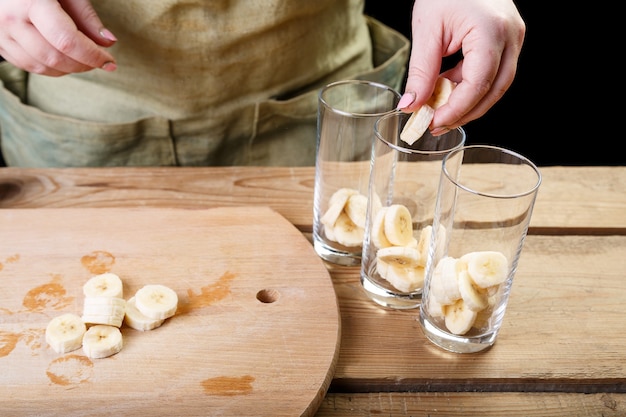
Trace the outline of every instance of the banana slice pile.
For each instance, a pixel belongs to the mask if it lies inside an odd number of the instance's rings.
[[[371,231],[371,240],[377,249],[376,256],[376,270],[378,274],[395,288],[403,292],[410,292],[420,289],[424,282],[424,270],[432,233],[432,226],[425,226],[420,233],[419,240],[414,237],[412,217],[410,212],[406,206],[399,204],[396,204],[380,208],[374,218]],[[440,233],[444,230],[442,226]]]
[[[473,327],[478,329],[487,324],[497,300],[497,295],[501,285],[506,279],[508,275],[508,261],[505,255],[496,251],[478,251],[466,254],[459,258],[445,257],[440,260],[435,269],[430,283],[428,309],[429,314],[434,318],[441,318],[450,332],[457,335],[462,335],[466,333]]]
[[[123,346],[123,339],[120,327],[124,324],[136,330],[145,331],[157,328],[167,319],[175,314],[178,303],[178,297],[175,291],[163,285],[146,285],[138,290],[128,301],[123,298],[123,283],[117,274],[105,273],[90,278],[83,286],[84,299],[82,317],[72,313],[66,313],[52,319],[47,325],[45,334],[46,342],[58,353],[66,353],[82,348],[86,356],[93,358],[104,358],[120,352]]]
[[[368,200],[366,196],[351,188],[340,188],[329,198],[328,209],[320,219],[324,227],[324,231],[328,239],[341,244],[347,247],[355,247],[362,246],[364,235]]]
[[[426,131],[431,123],[436,109],[447,103],[448,99],[456,85],[454,82],[444,77],[440,76],[436,82],[434,91],[429,100],[423,105],[411,114],[409,119],[403,129],[400,135],[401,140],[411,145],[421,137]]]

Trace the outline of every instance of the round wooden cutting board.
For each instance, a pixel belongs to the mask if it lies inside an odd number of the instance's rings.
[[[0,209],[0,391],[1,415],[76,416],[94,415],[266,416],[310,416],[318,409],[331,381],[339,351],[340,323],[337,300],[329,273],[304,236],[282,216],[266,207],[232,207],[203,210],[102,208],[74,209]],[[45,343],[44,328],[53,317],[69,311],[81,315],[83,302],[82,286],[91,276],[112,271],[124,281],[124,298],[128,299],[145,284],[163,284],[175,290],[180,298],[177,313],[157,329],[141,332],[122,325],[124,347],[120,353],[104,359],[88,359],[81,349],[59,355]]]

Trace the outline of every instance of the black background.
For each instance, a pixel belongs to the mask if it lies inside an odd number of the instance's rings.
[[[624,22],[617,25],[611,23],[613,10],[594,6],[576,8],[574,3],[552,5],[534,0],[518,0],[517,6],[528,27],[515,81],[503,98],[482,117],[465,125],[468,144],[488,143],[505,147],[521,153],[539,165],[625,165],[626,157],[623,150],[624,134],[620,133],[621,119],[621,75],[612,74],[611,67],[616,66],[616,58],[610,54],[621,54],[622,42],[617,43]],[[366,13],[395,28],[410,39],[411,13],[413,0],[366,0]],[[621,66],[617,65],[616,71],[621,73]]]

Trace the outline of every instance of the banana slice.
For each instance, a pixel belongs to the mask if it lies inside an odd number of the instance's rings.
[[[345,205],[344,210],[350,218],[354,224],[361,228],[365,228],[367,207],[368,201],[367,197],[362,194],[352,194],[348,199]]]
[[[429,127],[431,123],[436,109],[447,103],[449,97],[456,85],[454,82],[441,76],[437,79],[433,93],[427,102],[415,111],[409,118],[400,135],[401,140],[411,145],[421,138]]]
[[[177,292],[166,286],[157,284],[150,285],[146,285],[138,290],[135,295],[135,306],[142,314],[152,319],[163,320],[173,316],[177,310],[178,300]]]
[[[430,316],[434,318],[445,318],[445,309],[447,306],[438,302],[434,296],[428,297],[427,311]]]
[[[388,247],[392,245],[386,237],[384,229],[384,224],[385,214],[388,209],[389,208],[385,206],[380,208],[374,217],[372,223],[371,236],[372,243],[379,249]]]
[[[329,207],[322,217],[320,218],[320,222],[325,226],[330,228],[334,227],[335,223],[340,215],[344,210],[345,205],[347,201],[347,197],[345,201],[339,201],[329,206]]]
[[[476,286],[483,289],[503,283],[506,279],[508,275],[508,261],[505,255],[497,251],[480,251],[476,252],[472,252],[462,256],[461,259],[467,263],[469,275]]]
[[[410,244],[414,238],[413,234],[412,217],[410,212],[406,206],[399,204],[396,204],[389,206],[385,214],[384,223],[384,231],[386,237],[390,243],[396,246],[405,246]]]
[[[320,222],[325,225],[330,227],[334,227],[335,223],[340,215],[344,210],[346,204],[351,195],[358,194],[358,191],[350,188],[340,188],[330,197],[327,210],[324,214],[320,219]]]
[[[354,224],[348,215],[344,212],[342,212],[335,223],[333,230],[335,241],[347,247],[355,247],[362,246],[364,235],[364,229]]]
[[[432,238],[433,230],[432,226],[428,225],[421,230],[419,239],[417,247],[420,253],[421,259],[421,265],[425,267],[428,259],[428,253]],[[438,237],[437,246],[435,250],[435,259],[439,259],[443,255],[445,244],[445,228],[440,225],[439,228],[439,233]]]
[[[324,233],[327,239],[334,242],[337,242],[337,239],[334,232],[334,225],[332,226],[324,225]]]
[[[83,292],[86,297],[98,297],[96,296],[114,297],[123,298],[123,283],[119,276],[113,273],[105,273],[91,277],[83,286]]]
[[[458,287],[462,298],[468,308],[477,312],[481,311],[488,307],[488,298],[486,292],[480,292],[475,288],[467,270],[463,270],[458,273]]]
[[[424,104],[412,113],[400,134],[400,139],[412,146],[419,138],[421,138],[428,128],[433,119],[435,110],[429,104]]]
[[[66,313],[52,319],[48,324],[45,331],[45,340],[55,352],[62,354],[76,350],[81,347],[83,336],[87,330],[85,324],[78,315],[70,313]]]
[[[428,258],[428,253],[431,240],[432,230],[432,226],[428,225],[421,230],[417,248],[420,253],[420,265],[425,267],[425,264]]]
[[[109,325],[119,327],[122,325],[125,313],[126,305],[126,301],[122,298],[116,297],[92,296],[90,297],[85,297],[83,304],[83,309],[82,320],[88,324],[96,324]]]
[[[462,299],[458,299],[454,304],[446,306],[444,319],[447,329],[452,333],[458,335],[462,335],[468,332],[473,326],[477,316],[477,312],[470,309],[468,307]]]
[[[135,301],[135,297],[131,297],[126,303],[124,322],[127,326],[140,331],[147,331],[152,330],[159,327],[164,323],[164,319],[153,319],[146,316],[139,311],[136,307]]]
[[[122,335],[118,327],[106,325],[93,325],[85,333],[83,337],[82,344],[83,350],[86,356],[90,358],[103,358],[111,356],[121,351],[123,344],[123,340]]]
[[[414,268],[420,265],[420,256],[419,251],[415,248],[404,246],[392,246],[377,250],[377,259],[385,262],[389,264],[406,268]]]
[[[429,105],[434,109],[436,109],[442,106],[447,103],[450,96],[452,92],[456,86],[456,83],[440,75],[436,81],[435,87],[433,93],[427,103]]]
[[[336,203],[343,201],[344,203],[348,201],[346,200],[352,195],[358,194],[360,192],[358,190],[350,188],[341,188],[336,191],[332,195],[329,200],[329,206],[333,205]]]
[[[381,277],[388,281],[392,286],[402,292],[411,292],[423,287],[424,279],[424,272],[423,268],[417,267],[408,267],[400,264],[387,262],[379,258],[377,261],[377,271]]]
[[[430,290],[432,295],[440,304],[447,305],[453,304],[458,300],[462,298],[458,285],[458,275],[457,271],[458,265],[457,266],[458,260],[452,257],[444,257],[439,262],[434,270],[430,285]]]

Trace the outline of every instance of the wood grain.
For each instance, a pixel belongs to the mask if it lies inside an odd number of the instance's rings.
[[[260,205],[272,207],[303,232],[312,232],[314,167],[285,168],[277,167],[227,167],[221,168],[86,168],[32,169],[0,168],[0,208],[55,207],[126,207],[139,206],[195,208]],[[540,167],[543,178],[530,226],[530,234],[626,234],[626,167],[556,167]]]
[[[400,391],[456,390],[505,391],[626,392],[626,334],[623,322],[626,315],[626,256],[626,236],[528,236],[523,250],[503,325],[496,344],[486,352],[472,355],[451,354],[433,347],[425,338],[417,320],[418,310],[384,310],[368,301],[361,291],[358,269],[330,267],[341,309],[343,335],[340,355],[332,388],[343,392],[378,391],[389,385],[389,378],[394,381],[394,389]]]
[[[412,392],[408,393],[385,392],[365,394],[328,394],[315,417],[351,417],[374,416],[409,417],[427,416],[432,417],[465,417],[469,416],[492,417],[516,416],[533,417],[623,417],[626,413],[626,394],[617,394],[517,393],[436,393]]]
[[[328,265],[341,311],[341,345],[332,384],[316,415],[349,417],[367,415],[412,416],[420,415],[463,416],[626,416],[626,326],[626,280],[626,167],[554,167],[540,167],[543,177],[503,327],[495,347],[477,355],[455,355],[440,351],[426,341],[416,320],[417,311],[389,311],[368,301],[359,285],[359,269]],[[174,207],[189,208],[267,206],[277,211],[308,237],[311,231],[314,168],[259,168],[234,167],[228,168],[0,169],[0,208],[77,207]]]
[[[0,381],[0,412],[3,416],[30,415],[84,416],[87,409],[91,415],[116,414],[130,416],[211,414],[237,416],[257,414],[258,410],[271,410],[273,416],[313,415],[330,383],[338,355],[340,331],[339,313],[334,289],[326,268],[300,233],[278,213],[262,206],[203,210],[134,208],[42,209],[0,209]],[[82,313],[82,285],[93,275],[109,271],[118,274],[124,282],[125,298],[129,298],[144,284],[164,284],[179,294],[178,312],[157,329],[143,333],[123,326],[124,347],[120,353],[105,359],[88,359],[81,350],[59,355],[46,345],[43,332],[51,318],[66,312]]]

